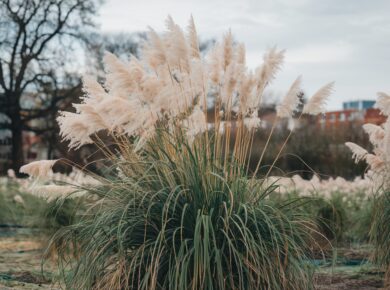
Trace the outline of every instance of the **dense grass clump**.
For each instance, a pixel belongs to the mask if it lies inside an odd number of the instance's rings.
[[[166,135],[146,148],[145,154],[138,158],[130,151],[123,153],[124,158],[118,161],[119,176],[91,192],[100,198],[79,223],[64,228],[58,232],[54,240],[67,241],[76,252],[71,254],[64,248],[59,252],[61,263],[66,265],[68,287],[74,289],[290,289],[310,289],[311,279],[306,259],[312,242],[309,235],[311,225],[291,203],[271,204],[267,197],[273,188],[263,188],[260,181],[248,178],[243,168],[233,162],[226,163],[218,159],[218,155],[207,156],[205,147],[190,144],[184,140],[176,143]]]
[[[67,199],[63,200],[55,200],[48,202],[44,208],[40,213],[41,223],[40,223],[42,227],[47,229],[53,233],[61,227],[68,226],[76,222],[77,218],[77,213],[80,208],[79,202],[73,199]]]
[[[86,144],[94,144],[105,156],[101,163],[112,165],[112,172],[89,179],[91,185],[78,189],[76,184],[61,185],[47,181],[53,175],[52,168],[58,160],[41,160],[22,166],[21,171],[37,179],[33,191],[43,197],[65,199],[71,196],[85,196],[87,208],[80,221],[59,230],[53,239],[68,289],[305,289],[311,288],[310,272],[306,264],[311,247],[310,233],[316,230],[298,209],[298,202],[274,204],[268,197],[276,186],[264,186],[291,136],[291,130],[270,164],[264,164],[264,156],[279,125],[295,116],[298,120],[304,115],[316,115],[324,111],[326,101],[332,91],[333,82],[323,86],[303,105],[300,96],[302,78],[298,77],[291,85],[276,108],[276,119],[270,124],[264,123],[258,116],[266,89],[275,77],[283,62],[284,52],[274,48],[265,54],[263,64],[253,71],[247,68],[244,45],[236,42],[230,32],[205,55],[200,50],[196,29],[192,18],[186,33],[168,16],[166,32],[160,35],[151,29],[138,57],[132,56],[127,63],[108,53],[104,57],[106,72],[104,86],[89,76],[84,79],[82,104],[73,104],[75,112],[61,112],[57,119],[63,139],[69,142],[69,148],[77,149]],[[268,125],[270,130],[255,166],[250,167],[255,132]],[[265,167],[264,176],[259,176]]]
[[[390,219],[390,191],[385,191],[384,193],[378,196],[375,202],[374,209],[374,216],[372,225],[370,233],[371,240],[375,247],[374,258],[377,263],[382,266],[386,269],[387,281],[390,282],[390,225],[389,227]]]

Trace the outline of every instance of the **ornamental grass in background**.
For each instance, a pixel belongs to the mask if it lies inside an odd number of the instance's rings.
[[[59,184],[50,180],[52,161],[46,161],[22,168],[23,172],[36,176],[33,187],[38,195],[49,197],[53,194],[64,198],[83,195],[88,208],[77,223],[63,228],[55,234],[52,243],[60,241],[62,246],[57,248],[65,283],[71,289],[311,289],[311,270],[307,262],[314,241],[310,234],[317,229],[301,212],[299,200],[273,204],[268,198],[277,186],[277,182],[270,185],[264,183],[289,138],[288,136],[265,176],[257,176],[273,130],[269,136],[255,170],[250,171],[249,164],[254,134],[263,124],[258,115],[265,90],[281,67],[285,53],[274,48],[265,54],[263,64],[253,72],[246,67],[244,45],[236,42],[230,32],[205,55],[200,52],[195,26],[191,19],[187,34],[168,17],[167,32],[160,35],[151,29],[138,59],[134,56],[125,62],[108,53],[104,57],[106,76],[103,86],[90,77],[84,77],[84,96],[81,104],[74,104],[76,112],[61,112],[58,120],[64,140],[68,140],[70,148],[76,149],[92,142],[105,154],[108,167],[104,176],[89,175],[91,183]],[[292,117],[300,103],[301,77],[294,81],[277,108],[277,119],[272,128],[282,119]],[[299,114],[320,114],[333,86],[329,83],[312,96]]]
[[[383,266],[386,272],[386,279],[390,287],[390,118],[390,95],[380,91],[376,102],[376,106],[387,119],[382,125],[368,124],[362,126],[368,135],[373,148],[372,153],[354,143],[348,142],[346,144],[352,151],[356,162],[365,161],[368,165],[368,169],[365,177],[373,181],[373,188],[376,193],[370,235],[371,241],[375,247],[374,260],[379,264]]]

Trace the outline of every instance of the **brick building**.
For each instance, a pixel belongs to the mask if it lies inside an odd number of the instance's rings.
[[[386,117],[380,113],[379,109],[374,108],[375,101],[365,100],[359,100],[357,101],[351,101],[343,103],[343,110],[334,111],[326,112],[323,116],[319,116],[317,123],[323,128],[336,128],[345,126],[356,125],[361,125],[366,123],[381,124],[386,120]]]

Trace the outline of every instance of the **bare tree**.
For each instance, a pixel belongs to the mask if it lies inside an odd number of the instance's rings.
[[[100,1],[86,0],[0,0],[0,113],[5,114],[10,121],[6,126],[12,131],[12,167],[16,172],[24,162],[22,143],[22,131],[31,130],[41,134],[45,129],[34,127],[32,120],[46,117],[57,109],[58,103],[65,98],[65,94],[59,92],[64,80],[72,80],[72,87],[78,87],[78,81],[68,77],[66,73],[70,67],[66,57],[73,51],[77,51],[76,44],[83,40],[83,31],[93,26],[93,17]]]
[[[146,38],[146,33],[142,32],[126,33],[122,32],[119,33],[111,32],[106,33],[93,33],[88,36],[86,55],[87,53],[86,60],[91,71],[96,74],[98,78],[104,78],[104,70],[103,59],[105,52],[109,52],[114,54],[118,57],[125,61],[128,60],[132,56],[138,56],[138,51],[139,47]]]
[[[147,32],[121,32],[117,33],[113,32],[93,34],[88,36],[87,62],[89,60],[88,67],[92,67],[93,71],[100,77],[104,75],[104,70],[103,57],[105,52],[109,52],[114,54],[121,59],[125,61],[129,59],[132,56],[139,57],[139,49],[147,38]],[[216,42],[212,39],[200,41],[200,51],[205,54],[209,48]]]

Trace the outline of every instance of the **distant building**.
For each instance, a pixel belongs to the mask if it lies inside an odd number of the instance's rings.
[[[379,109],[374,108],[375,101],[369,100],[357,100],[353,101],[343,102],[343,110],[334,111],[326,112],[323,116],[319,116],[318,121],[322,128],[336,128],[342,126],[361,125],[366,123],[381,124],[386,120],[385,116],[381,114]]]
[[[375,101],[373,100],[355,100],[351,101],[343,102],[343,109],[346,110],[364,110],[369,109],[374,107]]]
[[[365,109],[364,123],[370,123],[378,125],[383,124],[386,120],[387,117],[382,114],[381,113],[379,109],[374,108],[370,108],[366,110]]]

